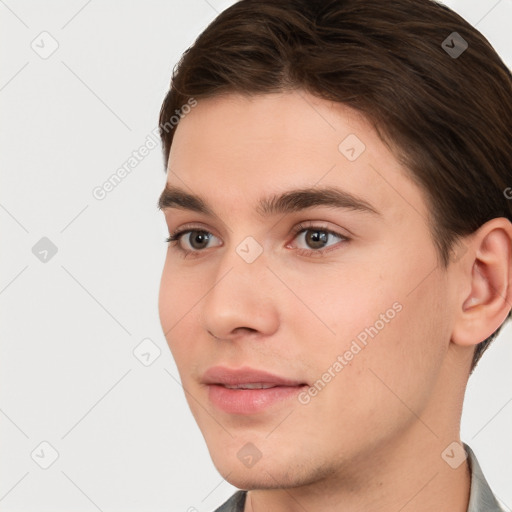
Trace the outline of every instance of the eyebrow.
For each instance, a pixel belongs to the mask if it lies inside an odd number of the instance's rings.
[[[324,206],[370,213],[376,215],[382,215],[371,204],[359,197],[335,187],[325,188],[304,188],[291,190],[262,199],[258,202],[256,210],[260,216],[265,217],[273,215],[291,213],[314,207]],[[197,195],[191,194],[180,188],[166,184],[159,198],[157,206],[160,211],[172,208],[188,210],[214,217],[216,216],[213,210],[206,201]]]

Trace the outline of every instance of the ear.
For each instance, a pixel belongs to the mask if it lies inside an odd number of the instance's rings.
[[[507,218],[495,218],[482,225],[478,230],[462,241],[467,247],[464,257],[458,262],[462,284],[458,298],[457,313],[453,329],[451,341],[457,345],[464,346],[476,345],[486,339],[498,329],[507,317],[512,307],[512,224]]]

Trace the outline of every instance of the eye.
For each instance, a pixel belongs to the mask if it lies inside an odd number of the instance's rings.
[[[341,242],[350,240],[349,238],[341,234],[322,226],[307,226],[299,225],[295,231],[295,245],[299,254],[310,255],[314,254],[318,255],[333,249]]]
[[[171,234],[166,240],[166,242],[170,243],[179,250],[187,254],[198,252],[211,247],[221,245],[220,240],[210,232],[200,229],[182,229]]]

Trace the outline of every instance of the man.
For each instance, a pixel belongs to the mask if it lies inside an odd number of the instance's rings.
[[[158,299],[161,324],[178,367],[189,406],[204,436],[214,464],[224,478],[240,490],[217,511],[289,511],[470,512],[502,510],[486,482],[473,452],[460,438],[460,419],[467,378],[511,311],[512,213],[506,190],[512,183],[512,76],[485,38],[455,13],[429,0],[242,1],[220,14],[182,57],[161,110],[160,123],[168,178],[159,201],[171,235]]]

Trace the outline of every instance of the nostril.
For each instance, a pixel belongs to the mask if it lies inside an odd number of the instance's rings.
[[[247,327],[238,327],[233,330],[233,333],[237,334],[241,331],[245,331],[249,333],[257,333],[258,331],[258,330],[253,328]]]
[[[247,327],[237,327],[231,331],[230,336],[241,334],[245,332],[246,333],[257,333],[258,331],[259,330],[253,328]],[[209,330],[207,330],[208,334],[215,339],[221,341],[228,340],[228,338],[223,338],[219,337],[214,334]]]

